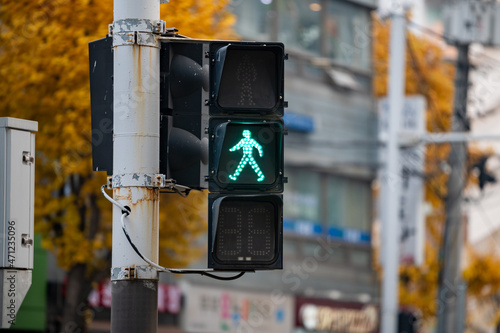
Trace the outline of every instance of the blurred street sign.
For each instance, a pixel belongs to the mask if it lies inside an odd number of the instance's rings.
[[[424,145],[400,147],[400,157],[401,173],[391,176],[390,186],[401,186],[401,192],[399,214],[400,228],[400,262],[420,265],[423,260],[424,232],[424,220],[423,207],[424,195],[423,188],[424,184],[423,177],[424,169],[425,149]],[[400,131],[400,137],[421,137],[426,133],[425,122],[425,115],[426,103],[423,96],[409,96],[405,98],[401,116]],[[388,98],[379,99],[379,138],[382,142],[387,136],[387,117],[389,110]],[[380,148],[380,163],[384,163],[386,154],[385,149]],[[380,211],[379,215],[383,217],[385,212]]]
[[[284,294],[279,297],[274,297],[269,293],[244,291],[226,288],[218,288],[211,286],[199,286],[185,282],[180,285],[183,296],[183,310],[181,314],[181,327],[183,331],[205,333],[205,332],[216,333],[257,332],[292,332],[295,324],[294,298],[290,295]]]
[[[488,44],[492,44],[492,23],[494,26],[494,9],[496,6],[494,2],[476,1],[463,1],[445,5],[443,12],[444,32],[445,36],[450,44],[457,42],[463,44],[475,43]]]

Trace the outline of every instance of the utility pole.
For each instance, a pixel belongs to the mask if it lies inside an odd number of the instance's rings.
[[[382,229],[383,235],[383,264],[384,272],[382,286],[382,313],[381,332],[388,333],[394,333],[397,329],[398,308],[399,256],[399,248],[400,230],[398,214],[401,187],[400,183],[401,169],[399,161],[399,145],[398,132],[400,125],[400,117],[404,102],[405,74],[406,19],[404,11],[400,11],[392,15],[390,47],[389,88],[388,95],[389,105],[388,128],[387,161],[383,178],[382,189],[384,212]]]
[[[467,142],[454,142],[450,144],[451,148],[449,159],[450,172],[447,184],[448,191],[445,203],[446,211],[446,220],[442,245],[440,253],[441,265],[439,280],[440,284],[438,295],[438,332],[463,332],[463,325],[464,319],[457,315],[464,311],[458,307],[465,304],[458,301],[459,290],[462,286],[462,279],[460,266],[463,241],[463,219],[462,208],[463,190],[465,185],[466,175]],[[468,57],[469,43],[457,44],[458,56],[456,68],[454,107],[452,126],[452,132],[465,132],[469,130],[467,115],[467,104],[469,61]]]
[[[162,23],[159,19],[160,7],[160,0],[114,0],[114,21],[110,31],[113,37],[114,85],[113,117],[114,121],[113,148],[113,170],[112,183],[114,200],[123,206],[130,208],[130,214],[125,217],[122,210],[114,204],[113,211],[112,268],[111,273],[112,287],[111,332],[157,332],[157,308],[158,272],[138,256],[127,240],[122,229],[122,219],[131,238],[141,253],[153,261],[158,263],[159,215],[159,189],[154,183],[159,172],[159,58],[160,50],[155,32]]]

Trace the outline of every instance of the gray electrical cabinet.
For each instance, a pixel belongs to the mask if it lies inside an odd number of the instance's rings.
[[[33,267],[34,209],[35,133],[38,129],[38,122],[5,117],[0,119],[0,277],[2,281],[0,285],[0,293],[3,305],[0,310],[1,320],[1,328],[7,328],[15,324],[15,318],[18,310],[31,284],[31,271]]]

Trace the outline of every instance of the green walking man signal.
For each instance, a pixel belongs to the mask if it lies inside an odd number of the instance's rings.
[[[283,44],[277,43],[219,41],[210,43],[208,52],[203,53],[209,58],[209,90],[204,104],[209,107],[208,131],[209,147],[208,170],[209,207],[208,212],[208,267],[215,270],[236,271],[283,269],[283,184],[287,179],[283,176],[284,158],[283,142],[285,131],[282,117],[287,103],[284,99],[284,61],[286,57]]]
[[[229,178],[234,181],[236,181],[245,166],[249,164],[257,175],[258,177],[257,181],[259,182],[264,181],[265,177],[256,161],[253,156],[253,148],[257,149],[260,157],[263,157],[263,150],[261,145],[255,140],[251,136],[251,132],[248,130],[244,130],[242,134],[243,138],[236,145],[229,149],[230,152],[233,152],[242,148],[243,154],[242,158],[233,175],[229,175]]]

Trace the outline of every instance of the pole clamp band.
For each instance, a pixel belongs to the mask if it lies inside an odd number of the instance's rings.
[[[124,187],[136,187],[159,188],[171,187],[172,180],[167,180],[165,175],[161,174],[141,174],[136,173],[132,174],[124,174],[114,175],[107,178],[107,187],[108,189]]]
[[[126,267],[115,267],[111,268],[111,281],[120,280],[131,280],[135,279],[150,280],[158,280],[159,276],[157,269],[151,266],[140,266],[133,265]]]
[[[159,47],[159,36],[167,32],[166,23],[165,21],[159,20],[137,19],[133,18],[131,19],[126,19],[118,20],[108,26],[108,35],[113,37],[113,46],[133,45],[136,44],[142,46]]]

